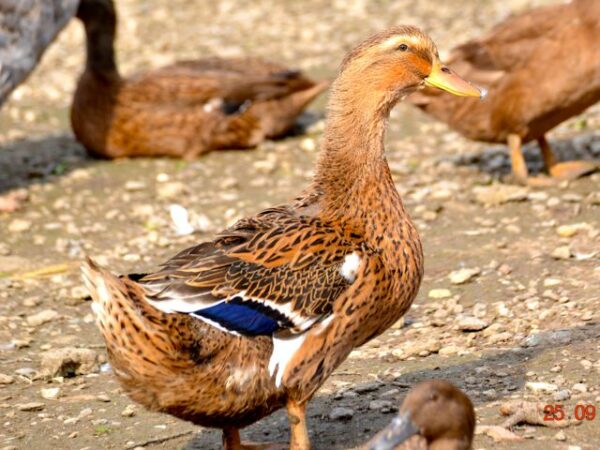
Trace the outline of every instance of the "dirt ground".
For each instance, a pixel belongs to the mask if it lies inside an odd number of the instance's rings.
[[[426,275],[415,304],[402,322],[355,352],[331,377],[308,407],[310,433],[315,449],[344,449],[359,445],[388,423],[408,388],[420,380],[443,377],[464,389],[475,402],[479,424],[474,449],[597,449],[600,436],[600,174],[546,188],[522,188],[502,180],[510,169],[506,148],[469,142],[405,104],[393,110],[386,149],[398,188],[420,232],[426,252]],[[216,152],[191,163],[157,158],[100,162],[87,156],[68,128],[68,106],[84,56],[81,25],[75,21],[65,30],[36,71],[0,111],[0,196],[21,188],[29,196],[21,211],[0,214],[0,449],[211,449],[220,447],[220,434],[132,405],[112,375],[78,273],[78,265],[86,253],[119,272],[148,270],[184,247],[207,238],[241,216],[289,199],[309,181],[323,125],[325,95],[314,104],[303,118],[309,133],[262,145],[257,150]],[[353,2],[312,0],[272,2],[268,0],[207,2],[119,0],[119,59],[124,73],[209,54],[228,56],[254,54],[302,68],[317,78],[332,77],[344,52],[363,36],[391,24],[414,23],[431,32],[443,54],[453,46],[481,32],[510,13],[551,1],[502,0],[444,2],[367,0]],[[594,405],[599,411],[593,420],[575,421],[562,429],[521,423],[512,429],[519,441],[494,441],[484,427],[504,422],[498,407],[515,399],[561,406],[572,417],[577,404]],[[560,126],[548,136],[562,159],[600,158],[600,108],[596,107]],[[69,347],[82,348],[91,365],[75,377],[47,377],[49,353]],[[282,411],[244,430],[244,437],[257,441],[288,440],[287,419]],[[188,209],[199,231],[187,236],[176,236],[169,214],[169,205],[177,203]],[[536,146],[528,146],[526,155],[534,172],[542,166]]]

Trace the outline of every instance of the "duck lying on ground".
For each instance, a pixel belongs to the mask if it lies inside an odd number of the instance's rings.
[[[254,147],[265,139],[282,137],[291,130],[297,117],[312,100],[328,86],[326,82],[316,83],[300,73],[275,64],[252,58],[229,59],[213,58],[179,62],[166,67],[124,79],[118,71],[114,53],[116,14],[112,0],[81,0],[77,16],[85,25],[87,44],[87,58],[85,70],[81,76],[74,96],[71,112],[72,128],[77,139],[94,155],[109,158],[140,156],[166,156],[192,159],[212,150]]]

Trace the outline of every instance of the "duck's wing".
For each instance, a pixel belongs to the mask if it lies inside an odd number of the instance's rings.
[[[170,103],[176,101],[192,106],[214,103],[222,104],[225,108],[236,110],[235,105],[241,105],[247,102],[264,101],[285,97],[293,93],[311,88],[316,84],[300,72],[257,60],[224,60],[212,58],[204,60],[179,62],[154,71],[146,72],[130,79],[128,89],[132,91],[139,91],[147,101],[159,102],[164,101]]]
[[[333,303],[354,280],[364,251],[360,246],[345,239],[333,229],[314,218],[296,215],[293,211],[285,208],[275,208],[239,222],[216,239],[185,250],[166,262],[161,271],[144,277],[138,281],[148,292],[147,299],[161,311],[186,313],[228,332],[246,335],[268,335],[285,330],[291,333],[301,333],[317,322],[325,319],[332,311]]]

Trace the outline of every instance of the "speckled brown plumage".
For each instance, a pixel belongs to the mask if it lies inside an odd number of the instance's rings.
[[[143,298],[147,294],[142,286],[126,277],[118,278],[90,262],[86,272],[88,287],[94,295],[94,311],[101,331],[105,339],[111,364],[116,375],[131,398],[152,410],[164,412],[194,423],[215,427],[244,427],[285,405],[284,390],[273,387],[266,366],[272,349],[269,337],[259,336],[251,340],[233,336],[223,336],[222,332],[185,314],[165,314],[149,305]],[[245,367],[252,376],[239,372]],[[242,395],[252,391],[252,396]]]
[[[89,262],[83,270],[117,375],[138,402],[202,425],[223,428],[226,448],[240,449],[238,429],[286,404],[290,420],[292,449],[310,448],[304,413],[305,405],[324,381],[352,350],[383,332],[406,312],[417,293],[423,273],[423,255],[420,239],[396,190],[384,154],[383,142],[386,119],[391,108],[403,96],[427,82],[457,83],[470,96],[480,92],[440,67],[432,40],[413,27],[398,27],[373,37],[349,56],[332,88],[327,125],[314,181],[299,197],[288,205],[271,208],[237,222],[212,240],[181,251],[154,274],[118,278]],[[398,43],[409,43],[409,50],[397,50]],[[149,338],[139,339],[139,333],[146,333]]]
[[[179,62],[166,67],[127,78],[121,77],[116,66],[113,47],[116,25],[116,17],[112,0],[81,0],[77,15],[85,24],[87,43],[87,57],[86,68],[78,83],[71,110],[71,123],[77,139],[93,154],[109,158],[132,156],[164,156],[194,158],[211,150],[254,147],[264,139],[282,137],[293,127],[296,118],[312,99],[326,88],[326,83],[315,83],[297,71],[290,70],[278,65],[253,58],[224,59],[216,58]]]
[[[431,380],[419,384],[410,390],[402,404],[397,417],[389,425],[366,444],[359,450],[468,450],[472,449],[472,443],[476,422],[474,408],[468,396],[455,386],[443,380]]]
[[[507,19],[482,37],[458,46],[450,55],[448,63],[456,72],[489,89],[487,98],[481,102],[470,100],[462,101],[439,91],[426,90],[410,97],[411,101],[428,113],[443,121],[468,138],[488,142],[509,143],[514,175],[523,182],[528,175],[521,151],[521,144],[533,140],[538,140],[549,172],[552,176],[573,178],[593,169],[595,165],[589,162],[558,164],[545,138],[545,133],[567,119],[582,112],[600,99],[600,53],[598,49],[598,37],[600,33],[600,3],[596,0],[575,0],[571,2],[542,7]]]

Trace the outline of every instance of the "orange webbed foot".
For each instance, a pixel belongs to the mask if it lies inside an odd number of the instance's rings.
[[[592,161],[578,160],[580,161],[568,161],[555,164],[548,169],[551,176],[560,180],[573,180],[596,171],[600,169],[600,164]]]

